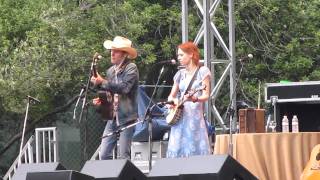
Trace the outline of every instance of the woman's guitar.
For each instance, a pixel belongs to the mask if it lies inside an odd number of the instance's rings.
[[[302,174],[300,178],[302,180],[319,180],[320,178],[320,144],[317,144],[312,150],[309,161],[304,169]]]
[[[182,115],[183,109],[183,105],[187,100],[188,99],[184,99],[180,102],[178,102],[178,103],[174,108],[170,109],[168,114],[166,118],[166,122],[170,125],[173,125],[177,123],[181,117]],[[205,86],[201,86],[201,87],[191,91],[192,92],[187,94],[190,96],[192,96],[199,91],[204,90],[205,90],[206,87]]]

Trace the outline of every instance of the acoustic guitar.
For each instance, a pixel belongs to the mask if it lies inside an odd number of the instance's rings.
[[[181,100],[183,101],[178,102],[178,103],[174,108],[170,109],[169,108],[169,112],[166,118],[166,122],[170,125],[173,125],[177,123],[181,117],[182,116],[183,108],[183,104],[188,100],[186,99]],[[204,90],[205,90],[206,87],[205,86],[201,86],[201,87],[194,90],[191,90],[191,92],[187,94],[190,96],[192,96],[199,91]]]
[[[320,144],[317,144],[312,150],[309,161],[308,162],[301,175],[300,179],[303,180],[320,180]]]
[[[114,101],[112,92],[107,91],[103,91],[99,90],[97,93],[99,98],[102,104],[96,107],[96,112],[97,112],[102,115],[100,116],[104,119],[108,120],[112,120],[114,116],[114,108],[113,101]],[[92,76],[96,77],[98,76],[97,71],[97,61],[102,58],[100,54],[96,52],[93,57],[93,63],[92,72]]]

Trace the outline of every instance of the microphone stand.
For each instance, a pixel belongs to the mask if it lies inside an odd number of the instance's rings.
[[[162,66],[162,67],[159,74],[156,84],[151,97],[150,98],[149,103],[146,109],[146,111],[144,115],[143,122],[148,121],[148,130],[149,136],[148,134],[149,151],[149,155],[148,159],[149,163],[149,173],[152,168],[152,145],[153,147],[152,140],[152,120],[151,113],[155,105],[151,106],[151,104],[153,100],[155,93],[158,87],[161,76],[164,70],[164,66]]]
[[[240,60],[241,66],[238,78],[236,80],[235,85],[233,91],[231,95],[231,100],[229,104],[228,105],[226,113],[227,112],[225,119],[225,120],[229,119],[229,143],[228,147],[229,155],[233,156],[233,128],[234,124],[233,120],[234,116],[234,112],[237,111],[231,106],[232,104],[232,100],[236,92],[236,88],[240,79],[241,74],[243,69],[243,64],[245,64],[241,61]]]
[[[35,100],[33,101],[38,102],[31,97],[32,96],[27,96],[27,101],[26,110],[24,122],[22,134],[20,147],[19,154],[19,160],[18,162],[20,166],[22,162],[21,163],[22,150],[24,142],[24,138],[26,126],[26,124],[28,117],[29,108],[31,100]]]
[[[135,126],[140,123],[145,123],[143,122],[148,121],[148,132],[149,154],[148,160],[149,162],[149,171],[151,170],[152,164],[152,145],[153,147],[152,140],[152,114],[153,108],[158,104],[155,104],[151,106],[156,91],[158,87],[161,76],[164,70],[164,66],[162,66],[154,89],[151,97],[150,98],[148,105],[145,112],[144,117],[142,121],[134,121],[128,122],[118,126],[116,130],[105,135],[101,137],[102,139],[113,135],[118,134],[127,129],[131,127]]]
[[[97,60],[96,58],[93,58],[93,60],[91,64],[90,69],[88,76],[87,82],[85,87],[82,87],[81,91],[79,95],[79,97],[77,101],[75,109],[76,108],[77,108],[78,103],[80,99],[81,98],[83,93],[84,93],[84,94],[81,110],[78,122],[81,123],[81,122],[83,115],[84,109],[87,104],[86,101],[87,101],[88,91],[90,84],[90,80],[94,71],[94,67]],[[75,114],[74,117],[75,119]],[[75,110],[74,111],[75,113]]]
[[[91,63],[90,70],[88,76],[87,82],[86,85],[81,87],[81,90],[77,101],[74,109],[74,113],[73,118],[76,119],[75,113],[79,102],[82,97],[82,104],[81,111],[79,117],[78,123],[80,124],[82,120],[85,106],[87,109],[87,100],[88,92],[90,84],[90,80],[94,72],[94,67],[96,63],[97,59],[97,58],[94,57]],[[87,141],[87,135],[86,133],[87,129],[86,129],[87,127],[85,126],[84,134],[85,138],[84,142],[85,146],[83,150],[84,155],[86,156],[87,152],[86,153],[87,149],[86,147]],[[87,115],[85,118],[87,119]],[[84,92],[84,97],[83,95]]]
[[[73,112],[73,118],[75,121],[76,117],[76,111],[81,98],[83,93],[85,89],[85,87],[81,87],[81,92],[80,90],[79,96],[76,102]]]

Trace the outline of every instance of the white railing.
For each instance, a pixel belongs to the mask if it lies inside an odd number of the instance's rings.
[[[91,160],[100,160],[100,153],[101,143],[98,148],[97,148],[95,152],[90,159]],[[119,152],[115,152],[119,150],[119,144],[117,144],[117,148],[114,148],[113,153],[113,159],[116,159],[116,155],[117,157],[119,154]]]
[[[42,163],[51,162],[58,162],[59,158],[58,160],[57,133],[57,128],[55,127],[50,127],[48,128],[38,128],[35,130],[36,140],[36,163],[39,163],[44,162]]]
[[[90,160],[100,160],[99,155],[101,145],[99,145],[99,146],[96,150],[94,154],[92,156]]]
[[[13,175],[16,171],[19,166],[20,166],[20,162],[25,163],[34,163],[33,154],[33,149],[32,144],[34,140],[34,136],[31,136],[27,142],[26,143],[22,150],[21,159],[22,160],[19,160],[19,156],[17,157],[7,172],[3,178],[3,180],[11,180]]]
[[[58,157],[57,134],[57,128],[55,127],[50,127],[48,128],[36,128],[35,131],[35,138],[33,134],[26,143],[22,150],[20,160],[18,155],[18,157],[17,157],[3,178],[3,180],[11,180],[16,171],[21,164],[41,163],[52,162],[58,162]],[[36,150],[35,156],[37,161],[34,161],[34,145]]]

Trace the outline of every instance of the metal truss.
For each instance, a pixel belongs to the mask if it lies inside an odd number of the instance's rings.
[[[210,100],[206,103],[206,107],[205,111],[207,116],[209,120],[215,119],[220,126],[224,130],[228,129],[216,106],[215,102],[218,97],[220,91],[222,86],[227,81],[227,77],[229,74],[230,100],[230,104],[232,109],[236,109],[236,96],[235,89],[236,81],[235,74],[236,70],[235,51],[235,34],[234,11],[234,0],[228,0],[228,25],[229,35],[228,39],[229,45],[227,46],[225,42],[213,21],[216,11],[220,4],[222,0],[202,0],[202,2],[199,0],[193,0],[202,16],[202,24],[193,42],[199,44],[200,40],[203,39],[204,59],[204,65],[211,69],[212,75],[212,86],[213,88],[210,95]],[[189,40],[188,33],[188,0],[182,0],[182,41],[185,42]],[[214,53],[214,40],[216,40],[222,48],[226,56],[226,60],[216,59]],[[225,68],[223,72],[219,78],[215,77],[215,66],[223,64]],[[234,117],[237,117],[236,111]]]

